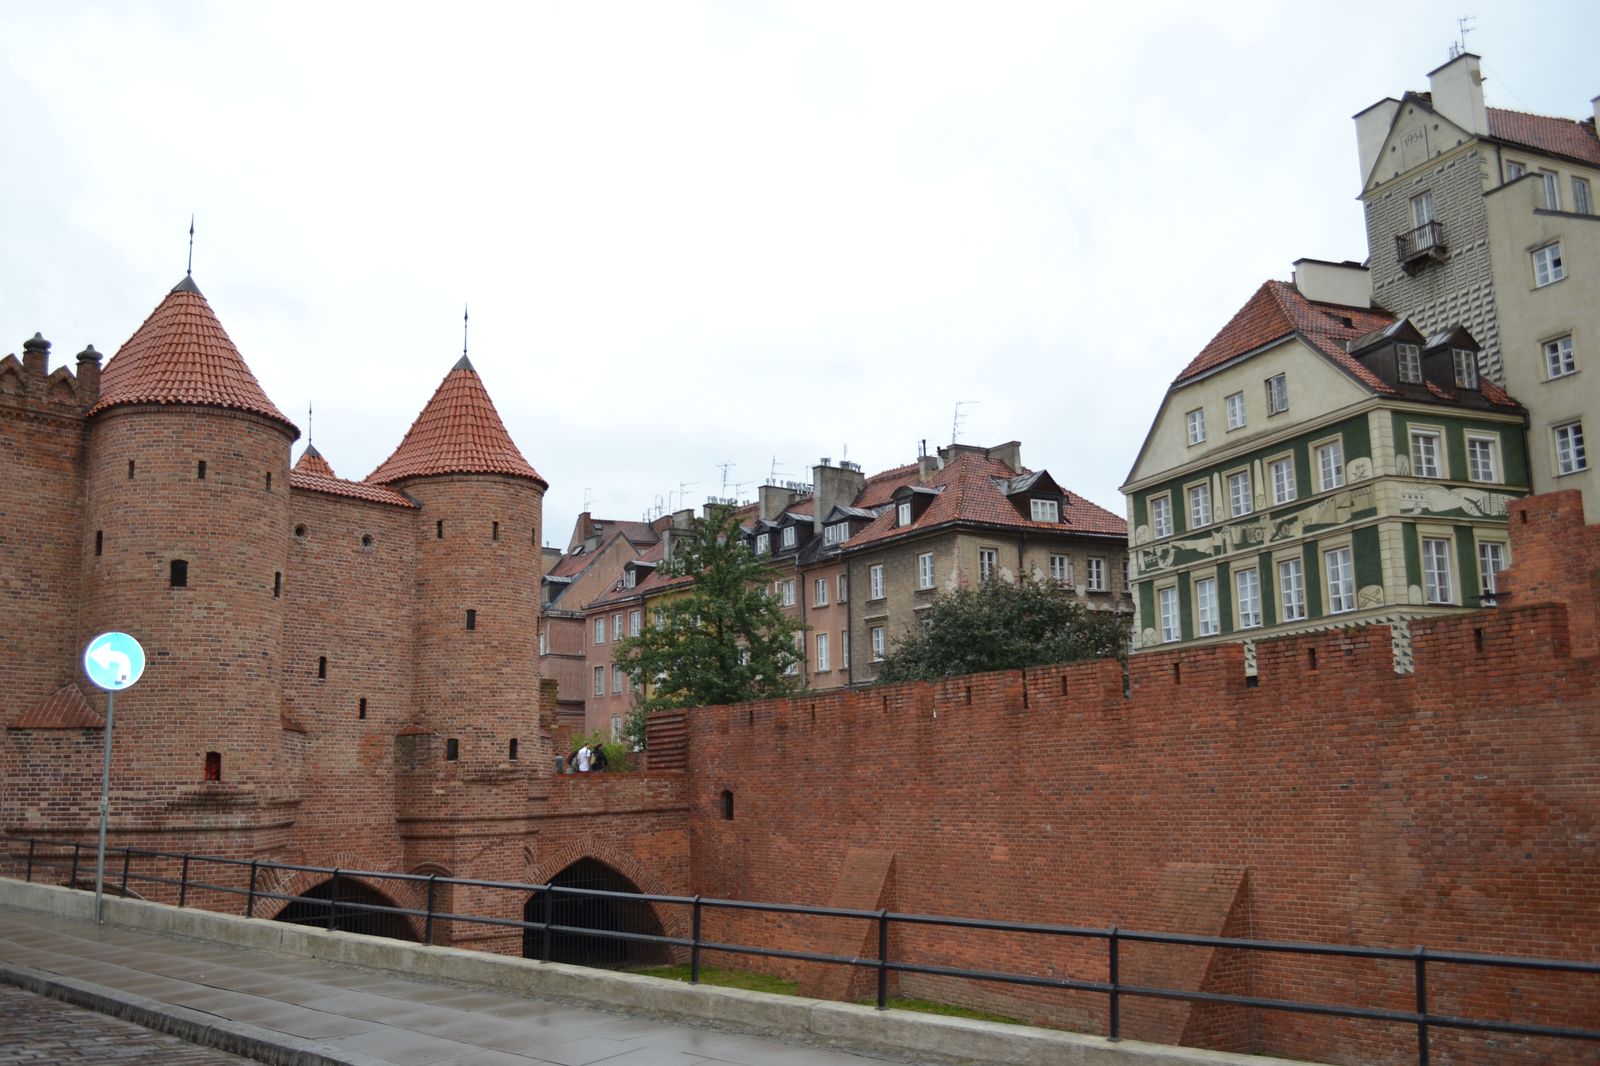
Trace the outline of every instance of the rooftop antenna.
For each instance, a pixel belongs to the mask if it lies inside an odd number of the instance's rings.
[[[587,512],[591,511],[592,504],[597,498],[593,496],[591,487],[584,487],[584,498],[583,511]]]
[[[959,401],[955,403],[950,441],[953,445],[958,441],[961,427],[964,419],[962,407],[976,405],[981,401]]]
[[[687,503],[687,488],[697,484],[697,482],[679,482],[679,507],[681,508]]]
[[[195,217],[192,212],[189,233],[188,261],[186,269],[186,276],[192,277],[192,266],[195,226]]]
[[[721,495],[726,498],[727,495],[729,472],[736,464],[731,461],[722,461],[715,464],[721,471],[722,478],[721,480],[722,488]]]
[[[1475,16],[1461,16],[1456,19],[1458,27],[1458,41],[1452,43],[1449,50],[1449,58],[1454,59],[1467,52],[1466,35],[1476,29],[1468,24],[1475,21]]]
[[[782,470],[781,466],[775,453],[772,458],[768,482],[770,484],[776,484],[778,476]]]

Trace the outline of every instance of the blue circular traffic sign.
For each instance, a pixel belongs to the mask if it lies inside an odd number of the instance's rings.
[[[111,691],[126,689],[138,681],[145,667],[145,654],[137,639],[124,633],[114,631],[101,634],[90,641],[83,656],[84,669],[90,681],[100,688]]]

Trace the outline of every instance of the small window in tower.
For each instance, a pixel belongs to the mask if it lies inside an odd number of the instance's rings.
[[[374,537],[370,534],[363,534],[361,538],[361,546],[365,549],[372,549],[374,542]]]
[[[494,521],[492,524],[492,539],[498,542],[500,535],[500,525],[498,521]]]
[[[459,759],[459,740],[456,738],[448,738],[446,742],[446,759],[450,761],[455,761]]]
[[[128,462],[127,473],[127,478],[130,480],[134,479],[135,473],[135,460],[130,459]]]
[[[272,493],[272,483],[273,475],[269,471],[265,476],[265,489],[268,493]]]
[[[436,539],[443,539],[444,535],[444,521],[441,519],[436,522]]]
[[[512,737],[509,742],[509,747],[508,754],[509,760],[514,761],[518,760],[518,740]]]
[[[170,586],[174,588],[187,587],[187,561],[179,559],[170,560],[169,580]]]
[[[281,598],[282,575],[281,572],[274,572],[273,593],[274,598]]]
[[[206,478],[207,466],[206,460],[199,460],[197,464],[197,480],[203,480]]]
[[[102,555],[103,551],[103,531],[97,530],[95,536],[95,546],[94,553],[97,557]]]
[[[358,720],[365,720],[367,716],[367,699],[363,697],[358,700]]]
[[[220,782],[222,765],[221,754],[215,751],[205,753],[204,764],[204,780],[208,782]]]
[[[327,659],[325,655],[318,658],[317,677],[320,681],[327,678]]]
[[[474,609],[466,609],[466,629],[470,631],[476,629],[476,613]]]
[[[734,820],[734,798],[731,790],[723,790],[720,797],[721,803],[721,815],[724,820]]]
[[[295,525],[294,532],[294,536],[299,540],[304,541],[306,538],[308,533],[307,528],[304,524]]]

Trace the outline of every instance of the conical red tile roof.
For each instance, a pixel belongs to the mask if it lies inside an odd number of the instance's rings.
[[[293,472],[330,478],[335,478],[336,475],[328,462],[313,445],[308,445],[302,455],[293,468]]]
[[[119,405],[149,403],[209,405],[248,411],[279,420],[298,436],[298,430],[268,398],[191,277],[187,277],[175,287],[107,364],[101,378],[99,400],[91,414]]]
[[[511,439],[483,383],[464,355],[447,375],[393,454],[366,479],[369,483],[386,484],[413,477],[449,474],[502,474],[529,478],[548,488],[548,483],[530,466]]]

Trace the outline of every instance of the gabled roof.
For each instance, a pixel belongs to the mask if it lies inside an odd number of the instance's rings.
[[[90,415],[121,405],[153,403],[213,406],[251,412],[279,421],[297,438],[299,432],[266,395],[191,277],[186,276],[162,301],[106,365],[101,378],[99,398]]]
[[[1527,147],[1534,150],[1600,166],[1600,142],[1593,119],[1577,120],[1531,114],[1490,107],[1486,109],[1490,136],[1498,140]]]
[[[290,472],[291,489],[315,492],[410,508],[417,506],[411,500],[395,490],[382,486],[346,480],[338,478],[329,463],[313,445],[308,445]]]
[[[8,727],[16,729],[47,729],[104,728],[104,718],[89,706],[82,692],[76,683],[70,683],[27,711]]]
[[[499,474],[527,478],[547,488],[548,484],[528,463],[512,441],[484,385],[466,355],[451,369],[392,455],[365,479],[372,483],[391,483],[408,478],[450,474]]]

